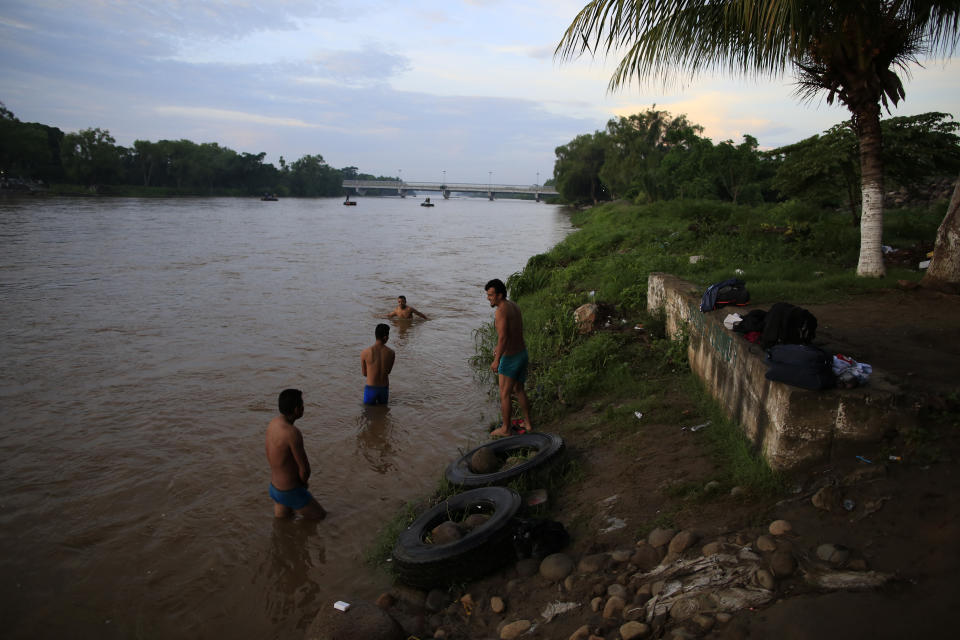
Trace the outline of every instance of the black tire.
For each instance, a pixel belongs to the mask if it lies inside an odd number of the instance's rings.
[[[457,486],[476,487],[501,483],[541,465],[551,460],[564,449],[564,441],[560,436],[548,433],[535,432],[494,440],[472,449],[449,465],[445,473],[447,481]],[[528,460],[509,469],[487,474],[477,474],[470,470],[469,463],[474,453],[483,448],[488,448],[499,458],[505,459],[511,451],[531,449],[536,449],[537,453]]]
[[[520,508],[521,498],[515,491],[500,487],[489,487],[471,490],[451,497],[424,513],[399,535],[393,551],[394,568],[400,581],[415,587],[426,589],[479,578],[515,558],[512,543],[512,528],[508,525]],[[492,512],[488,520],[465,534],[461,539],[445,544],[428,544],[425,539],[433,528],[448,520],[460,520],[464,516],[481,511]]]

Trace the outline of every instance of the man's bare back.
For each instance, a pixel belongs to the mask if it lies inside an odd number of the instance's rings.
[[[361,355],[362,372],[366,379],[366,384],[372,386],[389,387],[389,375],[395,361],[395,351],[378,341],[364,350]]]
[[[326,516],[326,512],[307,490],[311,471],[310,463],[304,448],[302,433],[294,425],[295,421],[304,415],[302,396],[298,390],[284,390],[280,399],[281,414],[273,418],[268,425],[265,438],[265,452],[271,471],[270,495],[274,502],[275,517],[290,517],[296,512],[307,518],[319,520]]]

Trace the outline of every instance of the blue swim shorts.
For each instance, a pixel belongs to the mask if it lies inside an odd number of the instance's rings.
[[[277,503],[295,510],[301,509],[307,506],[314,498],[305,487],[299,486],[289,490],[282,491],[275,488],[271,483],[269,489],[269,495]]]
[[[527,378],[528,354],[526,349],[514,354],[501,356],[498,369],[498,373],[523,383]]]
[[[364,385],[363,403],[369,405],[388,404],[389,387],[385,386],[378,386]]]

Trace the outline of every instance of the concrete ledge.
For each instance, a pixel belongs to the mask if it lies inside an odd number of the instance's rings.
[[[879,441],[889,428],[917,421],[913,409],[898,406],[902,395],[883,373],[875,370],[866,386],[850,390],[810,391],[767,380],[763,350],[723,326],[723,318],[734,311],[726,307],[706,314],[699,311],[702,292],[697,286],[669,274],[651,273],[648,280],[648,310],[664,309],[667,333],[674,339],[685,333],[689,336],[688,356],[692,370],[702,379],[707,389],[723,406],[730,417],[740,423],[745,433],[775,470],[789,471],[827,460],[845,444]]]

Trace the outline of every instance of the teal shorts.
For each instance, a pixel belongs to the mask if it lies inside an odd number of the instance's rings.
[[[528,363],[529,359],[527,349],[523,350],[514,354],[501,356],[498,369],[498,373],[518,381],[522,383],[526,381]]]
[[[275,488],[271,483],[269,489],[270,497],[276,502],[294,510],[298,510],[303,508],[309,504],[313,498],[307,489],[302,486],[294,487],[293,489],[282,491]]]

